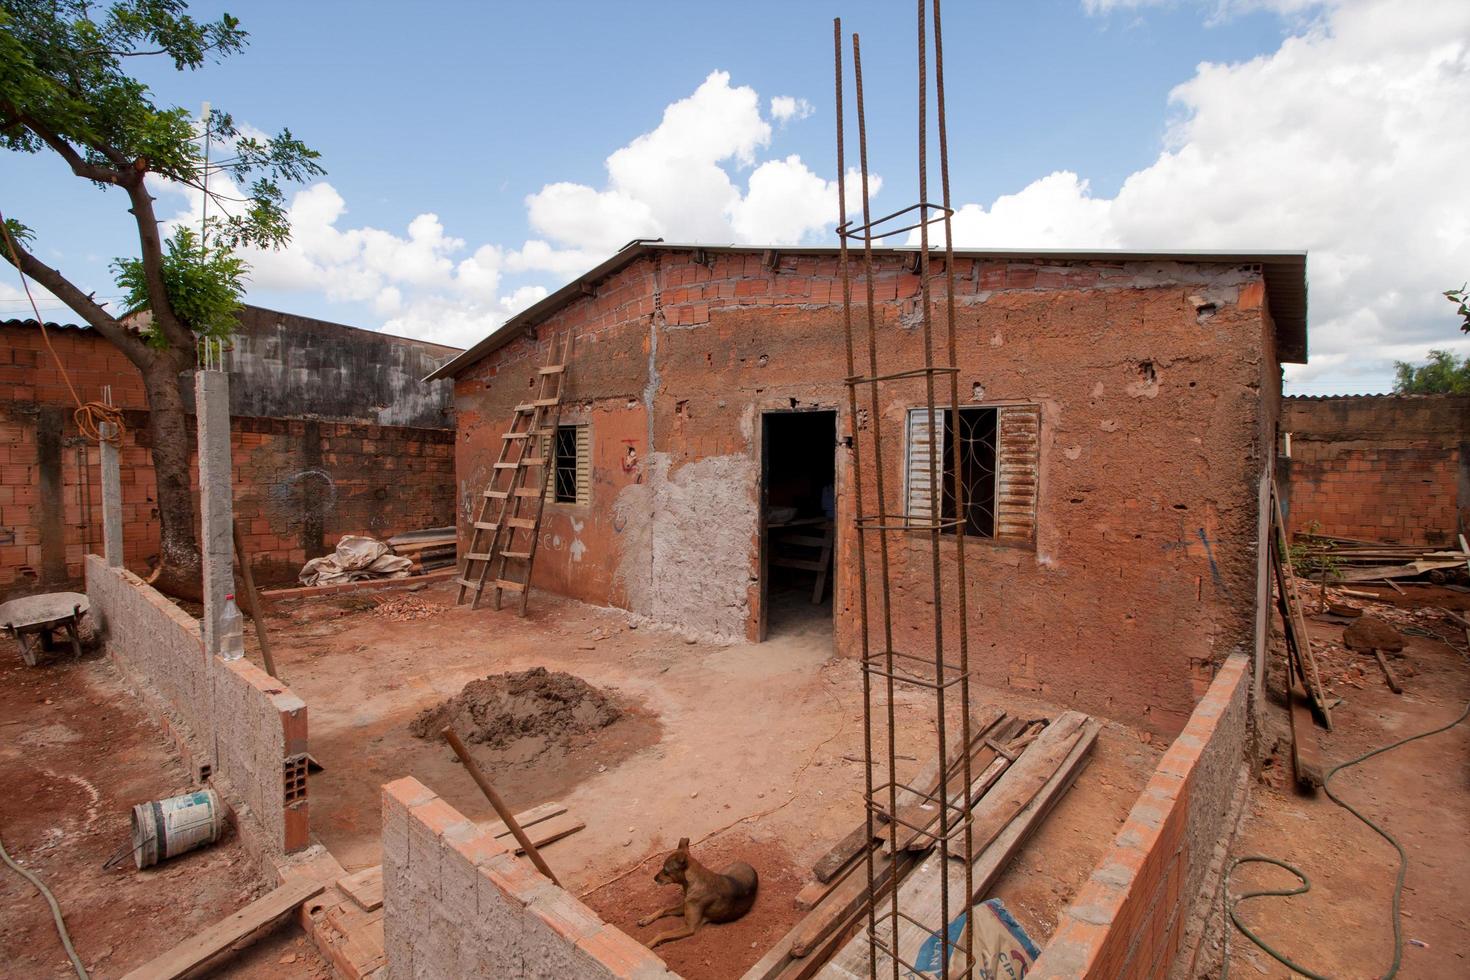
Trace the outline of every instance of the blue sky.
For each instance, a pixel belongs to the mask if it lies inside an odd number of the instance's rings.
[[[154,65],[146,76],[161,97],[193,108],[205,99],[268,133],[285,126],[322,152],[327,176],[298,200],[296,243],[283,255],[255,257],[250,302],[464,346],[626,240],[655,232],[675,240],[828,241],[834,171],[831,16],[862,34],[873,169],[883,180],[874,204],[900,206],[914,196],[915,25],[910,3],[788,2],[731,5],[658,2],[404,5],[257,2],[235,11],[253,38],[245,53],[187,76]],[[1463,213],[1468,138],[1445,124],[1470,104],[1470,3],[1432,0],[1041,0],[1033,2],[950,2],[945,9],[951,149],[961,245],[1311,250],[1313,364],[1290,372],[1289,392],[1386,390],[1393,362],[1439,345],[1470,353],[1440,292],[1470,276],[1470,238]],[[123,200],[71,177],[53,157],[0,156],[0,208],[36,229],[38,252],[102,297],[116,293],[106,263],[134,248]],[[160,214],[187,218],[192,202],[160,189]],[[15,283],[0,279],[0,314],[20,314]]]

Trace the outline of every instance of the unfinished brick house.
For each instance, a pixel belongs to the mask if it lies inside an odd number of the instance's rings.
[[[421,385],[420,378],[459,350],[248,305],[242,309],[229,358],[237,514],[256,575],[263,583],[292,582],[305,559],[329,552],[343,533],[388,535],[452,521],[451,467],[452,415],[448,385]],[[0,599],[81,579],[85,552],[100,547],[101,517],[97,447],[79,435],[71,413],[75,404],[33,320],[0,321]],[[51,342],[83,400],[101,399],[107,385],[127,424],[122,455],[128,480],[124,488],[125,545],[128,568],[146,574],[157,549],[158,529],[147,427],[147,403],[140,374],[119,351],[88,327],[49,324]]]
[[[883,425],[887,512],[923,516],[929,455],[965,439],[971,667],[982,683],[1018,688],[1171,735],[1181,730],[1218,666],[1231,653],[1262,654],[1266,604],[1264,528],[1280,399],[1280,363],[1306,360],[1306,294],[1304,253],[956,252],[962,432],[927,424],[921,380],[887,382],[881,421],[860,413],[859,426]],[[576,333],[559,429],[546,443],[555,461],[532,579],[535,587],[618,608],[690,633],[758,641],[779,628],[778,613],[794,604],[826,601],[820,543],[834,534],[829,615],[839,652],[855,656],[857,568],[840,281],[835,248],[711,247],[639,241],[515,318],[427,378],[455,380],[460,550],[513,409],[527,397],[550,338]],[[878,249],[874,256],[880,363],[920,367],[917,254],[911,249]],[[928,546],[891,553],[897,646],[925,634],[930,614]],[[854,299],[864,295],[859,266],[854,263]],[[943,576],[956,577],[951,548]]]

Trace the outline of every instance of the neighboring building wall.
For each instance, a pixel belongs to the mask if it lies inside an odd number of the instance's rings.
[[[1407,545],[1456,545],[1456,535],[1470,530],[1470,396],[1461,395],[1406,396],[1293,397],[1285,399],[1280,430],[1290,434],[1290,458],[1279,465],[1288,489],[1289,525],[1295,534],[1313,529],[1327,535]]]
[[[447,980],[469,977],[523,978],[527,980],[657,980],[675,977],[651,951],[613,926],[607,924],[572,895],[555,884],[412,777],[383,785],[383,934],[388,969],[395,978]]]
[[[88,555],[86,572],[90,614],[102,632],[108,653],[163,722],[199,779],[215,783],[238,817],[249,821],[268,853],[282,855],[308,846],[307,753],[307,708],[285,685],[244,660],[232,661],[206,657],[198,623],[131,572],[108,567],[100,556]]]
[[[1259,522],[1279,378],[1259,267],[1145,262],[1048,264],[1042,261],[957,259],[960,392],[966,404],[1040,404],[1038,536],[1033,548],[969,539],[970,660],[982,681],[1020,688],[1172,735],[1183,726],[1215,663],[1255,646]],[[550,336],[569,327],[578,330],[563,421],[591,424],[591,501],[547,505],[535,570],[536,586],[622,608],[695,632],[754,639],[759,626],[759,490],[762,412],[817,407],[839,410],[839,441],[848,437],[846,367],[835,258],[806,255],[782,257],[773,271],[759,253],[711,253],[703,265],[684,252],[642,256],[534,329],[461,373],[456,382],[457,460],[462,544],[515,404],[525,399]],[[916,277],[900,257],[882,256],[876,281],[881,369],[922,365]],[[897,637],[927,637],[929,583],[927,537],[891,540]],[[838,450],[838,646],[855,654],[857,590],[851,451]],[[922,382],[886,383],[880,403],[889,512],[901,512],[905,411],[923,400]],[[940,545],[953,585],[953,541]],[[865,452],[871,450],[871,429],[859,434]]]
[[[1194,977],[1200,937],[1210,915],[1217,915],[1222,869],[1250,785],[1246,756],[1249,732],[1249,659],[1234,655],[1226,661],[1180,735],[1166,752],[1108,852],[1062,916],[1056,931],[1027,976],[1059,980],[1178,977]]]
[[[338,334],[350,335],[358,359],[369,357],[376,343],[397,366],[352,394],[366,417],[333,422],[321,416],[286,418],[287,413],[307,414],[312,402],[293,387],[301,375],[261,356],[234,356],[253,367],[243,373],[232,369],[232,456],[235,466],[236,512],[256,576],[262,584],[294,582],[304,560],[329,552],[344,534],[364,534],[384,539],[400,532],[453,523],[453,430],[447,426],[449,383],[432,385],[436,408],[407,411],[424,398],[402,395],[402,405],[371,402],[404,388],[409,371],[428,371],[453,351],[307,320],[300,332],[308,365],[342,345]],[[75,428],[72,399],[34,325],[0,324],[0,601],[12,594],[80,581],[84,553],[101,549],[99,450]],[[112,384],[113,403],[124,409],[127,428],[121,459],[124,492],[125,552],[128,566],[144,574],[157,553],[158,522],[147,426],[146,400],[137,370],[111,345],[88,329],[58,328],[48,334],[83,400],[100,399],[102,386]],[[268,325],[240,334],[239,343],[263,351],[290,338]],[[330,399],[351,383],[346,375],[320,384],[323,408],[343,407]],[[432,421],[433,427],[377,424],[376,418],[409,415]],[[277,417],[244,416],[245,408],[276,410]],[[318,333],[334,340],[323,347]]]

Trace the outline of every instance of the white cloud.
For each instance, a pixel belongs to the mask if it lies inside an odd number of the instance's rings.
[[[1165,149],[1152,165],[1129,176],[1113,199],[1095,197],[1075,174],[1054,172],[987,208],[967,204],[956,217],[956,242],[967,245],[1280,250],[1309,250],[1312,364],[1288,369],[1290,379],[1307,383],[1387,387],[1393,359],[1419,359],[1431,345],[1470,353],[1470,341],[1457,331],[1442,291],[1462,283],[1470,266],[1470,223],[1463,218],[1470,131],[1453,123],[1470,103],[1470,5],[1460,0],[1425,0],[1408,17],[1397,0],[1354,0],[1325,6],[1322,18],[1289,37],[1271,54],[1236,64],[1204,64],[1170,96],[1185,114],[1170,132]]]
[[[770,99],[770,116],[780,124],[784,125],[791,121],[799,120],[807,118],[814,112],[814,106],[804,98],[788,96],[775,96]]]
[[[639,236],[716,243],[739,242],[791,244],[815,237],[827,238],[836,218],[835,185],[817,176],[796,155],[757,164],[757,153],[771,143],[771,126],[761,115],[758,93],[748,86],[731,87],[729,73],[715,70],[690,96],[667,107],[658,126],[607,157],[608,183],[601,191],[582,184],[552,183],[526,199],[532,229],[565,248],[604,254]],[[771,116],[781,122],[809,114],[811,107],[805,100],[783,95],[771,100]],[[743,192],[734,177],[752,167]]]
[[[1135,11],[1149,7],[1173,7],[1187,3],[1208,9],[1211,22],[1218,22],[1243,14],[1259,10],[1270,11],[1284,16],[1295,17],[1327,7],[1336,5],[1345,0],[1082,0],[1083,9],[1090,14],[1105,15],[1119,11]]]

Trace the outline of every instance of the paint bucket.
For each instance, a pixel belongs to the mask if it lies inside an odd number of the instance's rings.
[[[133,854],[136,865],[140,870],[218,840],[223,832],[225,821],[224,808],[214,789],[204,789],[176,797],[139,804],[133,808],[131,821]]]

